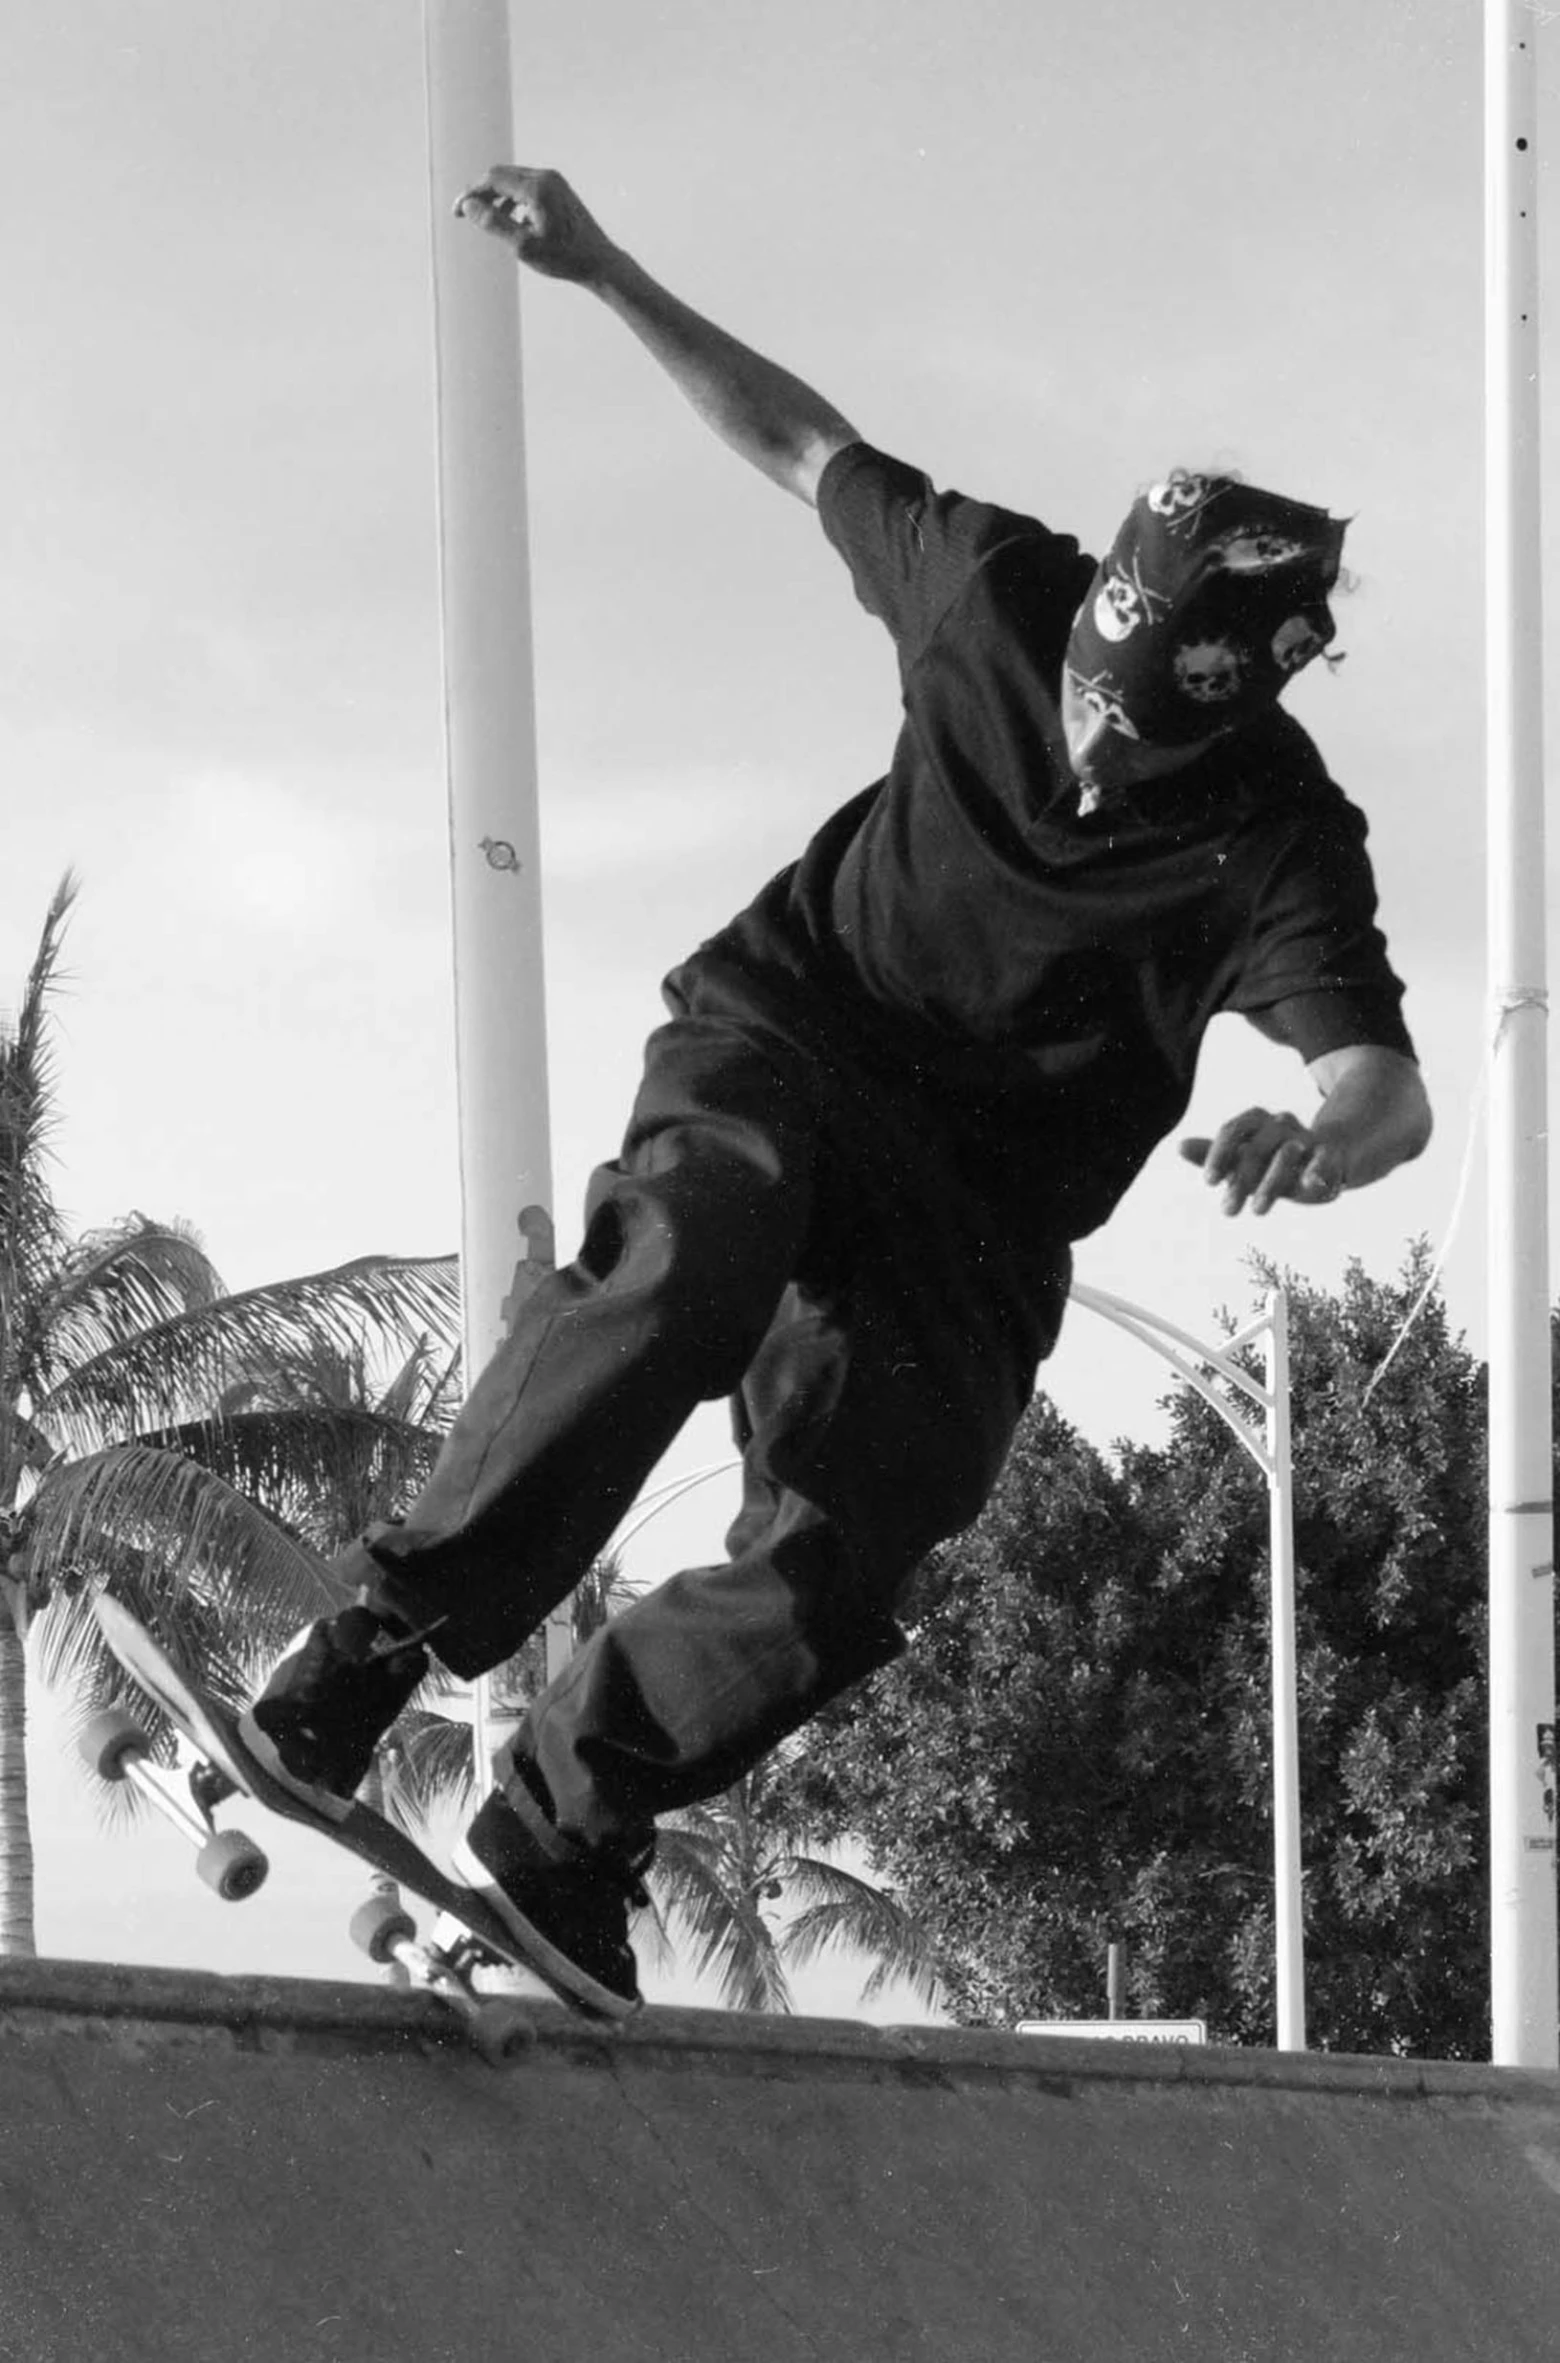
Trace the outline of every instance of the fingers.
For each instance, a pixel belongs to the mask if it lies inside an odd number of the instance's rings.
[[[610,242],[561,174],[554,170],[498,165],[457,199],[454,213],[505,241],[521,262],[545,276],[588,283],[598,275],[612,253]]]
[[[518,224],[516,203],[484,182],[462,193],[453,209],[457,218],[515,243]]]
[[[515,234],[536,217],[542,193],[542,183],[553,176],[535,169],[495,164],[483,178],[459,196],[452,209],[456,217],[515,241]]]
[[[1299,1199],[1305,1191],[1305,1176],[1314,1162],[1316,1151],[1305,1139],[1290,1138],[1280,1144],[1250,1196],[1250,1211],[1256,1216],[1266,1215],[1278,1199]]]
[[[1212,1139],[1190,1137],[1180,1144],[1181,1155],[1200,1166],[1207,1184],[1223,1189],[1222,1208],[1227,1215],[1235,1216],[1248,1206],[1255,1216],[1266,1215],[1281,1198],[1312,1205],[1332,1203],[1345,1185],[1339,1152],[1318,1140],[1292,1115],[1251,1108],[1224,1125]]]

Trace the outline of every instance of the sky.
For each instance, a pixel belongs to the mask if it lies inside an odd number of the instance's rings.
[[[9,299],[0,484],[6,834],[0,874],[0,1007],[14,1003],[61,872],[81,875],[58,1014],[58,1198],[79,1229],[134,1209],[191,1221],[235,1289],[376,1252],[445,1253],[459,1236],[435,530],[428,212],[418,0],[58,0],[12,26],[0,109]],[[1486,1069],[1482,774],[1482,265],[1479,11],[1463,0],[1172,0],[796,1],[782,12],[708,0],[575,0],[514,12],[516,160],[564,169],[613,235],[678,294],[816,386],[872,441],[958,488],[1038,515],[1098,550],[1137,490],[1174,464],[1219,465],[1351,517],[1338,672],[1312,667],[1289,700],[1369,819],[1383,913],[1439,1123],[1426,1157],[1371,1193],[1230,1223],[1168,1144],[1078,1260],[1078,1276],[1206,1336],[1253,1303],[1252,1250],[1328,1286],[1354,1257],[1389,1278],[1416,1236],[1447,1241]],[[623,331],[579,290],[528,278],[522,300],[556,1213],[566,1253],[589,1168],[615,1150],[664,971],[750,897],[837,804],[884,770],[898,719],[893,656],[809,514],[712,441]],[[189,1885],[163,1834],[107,1836],[46,1712],[33,1732],[42,1944],[58,1953],[352,1974],[333,1932],[339,1877],[327,1852],[232,1916]],[[1075,1311],[1044,1384],[1094,1442],[1161,1435],[1167,1373],[1140,1347]],[[1207,1131],[1249,1104],[1309,1108],[1304,1073],[1234,1020],[1211,1031],[1186,1131]],[[631,1563],[646,1578],[715,1554],[730,1495],[718,1481],[645,1529]],[[1453,1322],[1484,1346],[1482,1139],[1444,1265]],[[720,1413],[695,1420],[671,1467],[723,1457]],[[1537,9],[1544,132],[1555,119],[1560,54]]]

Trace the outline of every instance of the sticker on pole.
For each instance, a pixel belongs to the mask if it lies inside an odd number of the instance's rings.
[[[1017,2023],[1013,2031],[1021,2035],[1072,2037],[1167,2045],[1205,2045],[1208,2039],[1206,2022],[1199,2020],[1069,2020],[1054,2021],[1025,2020]]]

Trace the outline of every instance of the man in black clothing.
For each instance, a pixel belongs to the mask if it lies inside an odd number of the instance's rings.
[[[299,1635],[244,1721],[247,1741],[300,1796],[340,1813],[429,1658],[468,1678],[506,1659],[579,1580],[698,1401],[734,1396],[745,1478],[726,1565],[680,1574],[613,1621],[530,1706],[502,1776],[455,1856],[553,1979],[598,2010],[629,2011],[638,1997],[627,1923],[659,1815],[726,1787],[789,1732],[904,1646],[895,1611],[917,1562],[980,1512],[1061,1323],[1075,1241],[1099,1225],[1186,1107],[1207,1022],[1233,1008],[1298,1053],[1321,1096],[1311,1120],[1255,1107],[1182,1149],[1235,1211],[1328,1202],[1420,1153],[1430,1118],[1376,911],[1363,822],[1277,694],[1327,644],[1343,528],[1320,511],[1231,481],[1176,472],[1137,501],[1101,566],[1028,517],[948,493],[867,444],[829,404],[669,296],[609,240],[558,174],[499,167],[461,205],[535,270],[588,287],[636,333],[714,430],[810,506],[897,648],[906,716],[888,775],[829,819],[802,856],[672,975],[621,1154],[593,1177],[580,1256],[537,1288],[471,1393],[428,1487],[403,1520],[373,1529],[337,1564],[359,1604]]]

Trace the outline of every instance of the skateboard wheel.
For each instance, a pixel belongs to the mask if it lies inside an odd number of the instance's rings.
[[[262,1885],[268,1874],[268,1859],[259,1847],[240,1830],[217,1833],[201,1847],[196,1864],[199,1877],[225,1901],[245,1900]]]
[[[395,1946],[404,1941],[416,1941],[417,1925],[403,1906],[389,1896],[374,1896],[360,1906],[354,1914],[349,1927],[352,1942],[376,1964],[387,1966],[395,1961]]]
[[[127,1759],[135,1755],[150,1756],[153,1742],[135,1717],[122,1708],[111,1708],[96,1712],[81,1732],[78,1744],[82,1759],[103,1779],[113,1782],[123,1781],[127,1776]]]

